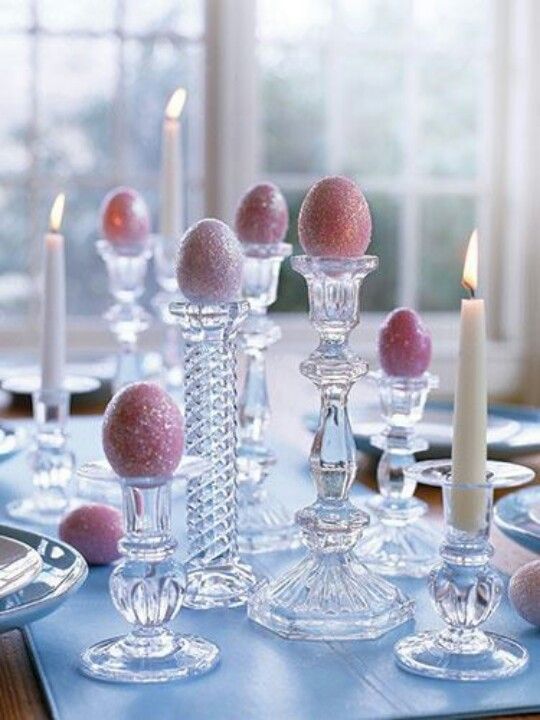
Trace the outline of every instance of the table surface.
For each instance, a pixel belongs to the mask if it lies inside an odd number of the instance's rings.
[[[0,635],[0,719],[5,720],[49,720],[51,716],[22,633],[17,630]],[[274,349],[269,365],[269,382],[274,414],[271,433],[278,439],[298,438],[298,442],[309,448],[310,436],[301,423],[304,411],[314,407],[317,401],[315,391],[309,382],[300,376],[297,370],[301,357],[284,352],[282,348],[279,354]],[[495,547],[494,563],[503,571],[510,573],[525,562],[536,557],[507,538],[494,527],[491,539]],[[441,514],[440,493],[436,488],[421,487],[416,494],[429,503],[431,516],[434,522],[438,522]],[[374,464],[370,458],[359,457],[359,480],[369,486],[374,488]],[[103,403],[81,403],[74,401],[73,413],[94,413],[103,411]],[[29,415],[29,407],[23,404],[5,409],[2,413],[4,417],[23,417]],[[540,474],[540,455],[515,459],[533,468]],[[361,402],[362,385],[360,382],[351,394],[351,403]],[[540,714],[512,715],[523,720],[540,720]]]

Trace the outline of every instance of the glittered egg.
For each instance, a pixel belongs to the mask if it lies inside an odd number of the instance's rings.
[[[417,377],[423,374],[429,366],[431,360],[432,346],[430,333],[419,315],[414,310],[407,308],[398,308],[388,314],[379,331],[378,346],[380,364],[385,373],[392,376],[403,377]]]
[[[208,304],[234,301],[240,297],[244,256],[242,247],[235,234],[225,223],[215,219],[205,219],[196,223],[186,232],[181,241],[177,258],[177,279],[180,290],[187,299],[195,303]]]
[[[519,615],[528,622],[533,625],[540,626],[540,559],[534,560],[520,567],[511,577],[508,590],[510,600]]]
[[[98,504],[88,504],[76,508],[67,514],[62,520],[59,527],[59,538],[78,550],[90,565],[106,565],[119,558],[118,543],[123,534],[123,525],[122,516],[119,510],[111,506]]]
[[[119,251],[129,251],[142,245],[148,237],[150,230],[150,220],[148,208],[142,196],[132,188],[120,187],[109,192],[102,203],[101,214],[102,229],[104,237]]]
[[[102,442],[105,455],[116,474],[121,477],[155,477],[171,475],[179,464],[184,446],[184,434],[182,414],[172,398],[159,385],[149,382],[137,382],[122,388],[111,400],[105,411],[102,429]]]
[[[345,177],[336,176],[325,178],[314,184],[307,193],[302,204],[298,222],[299,240],[307,255],[340,259],[358,258],[364,255],[371,239],[372,221],[368,203],[356,183]]]
[[[240,202],[236,211],[235,222],[235,229],[239,240],[243,243],[274,244],[283,242],[288,229],[289,220],[287,203],[283,195],[277,186],[271,183],[261,183],[254,186],[245,193]]]

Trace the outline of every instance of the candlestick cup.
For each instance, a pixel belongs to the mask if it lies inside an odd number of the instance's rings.
[[[296,513],[296,519],[308,551],[304,559],[276,580],[262,584],[248,602],[248,614],[251,619],[285,637],[293,639],[330,640],[358,639],[378,637],[412,617],[413,603],[398,589],[385,580],[371,573],[357,558],[354,549],[358,539],[369,524],[369,517],[351,502],[349,494],[356,472],[356,450],[348,415],[347,402],[350,389],[356,380],[367,372],[367,364],[350,350],[348,342],[349,334],[359,322],[360,289],[364,278],[377,267],[378,259],[372,256],[343,260],[299,256],[292,259],[293,267],[306,278],[309,292],[310,318],[320,337],[319,345],[300,366],[301,372],[314,383],[321,393],[321,406],[319,424],[310,455],[310,467],[317,494],[316,502]]]
[[[377,467],[378,495],[368,501],[368,508],[379,521],[368,529],[359,543],[357,551],[363,562],[378,573],[391,576],[421,577],[427,574],[438,559],[439,538],[425,526],[417,522],[427,511],[427,504],[413,496],[417,486],[405,471],[415,463],[415,453],[428,449],[428,443],[416,435],[415,426],[421,420],[429,391],[438,386],[438,379],[427,371],[418,377],[393,377],[381,371],[369,374],[379,391],[382,416],[386,424],[385,430],[371,438],[371,444],[383,451]]]
[[[406,637],[397,643],[394,650],[397,662],[404,669],[417,674],[444,679],[467,681],[478,681],[509,677],[524,669],[528,661],[528,652],[517,641],[505,636],[482,630],[481,626],[490,618],[500,604],[504,591],[504,583],[500,575],[489,563],[494,550],[489,542],[494,488],[517,486],[531,480],[535,474],[527,468],[509,463],[488,462],[485,483],[453,483],[451,461],[443,461],[419,463],[408,471],[413,482],[421,482],[442,487],[445,525],[445,536],[440,548],[441,562],[431,570],[428,581],[429,589],[435,609],[446,625],[444,630],[422,632]]]

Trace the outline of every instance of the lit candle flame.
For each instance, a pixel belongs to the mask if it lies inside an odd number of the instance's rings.
[[[183,87],[179,87],[171,96],[165,110],[165,115],[168,120],[178,120],[182,112],[187,96],[187,91]]]
[[[65,204],[65,193],[60,193],[56,198],[53,204],[50,215],[49,226],[50,231],[54,233],[58,233],[60,229],[62,222]]]
[[[475,228],[471,235],[468,246],[465,259],[462,280],[462,286],[469,291],[472,297],[474,297],[478,281],[478,232]]]

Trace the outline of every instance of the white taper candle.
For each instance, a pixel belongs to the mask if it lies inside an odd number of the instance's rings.
[[[184,88],[178,88],[171,97],[167,105],[163,125],[162,146],[161,183],[160,225],[160,233],[164,238],[178,239],[184,228],[183,187],[183,166],[181,142],[181,129],[180,118],[186,99],[186,92]]]

